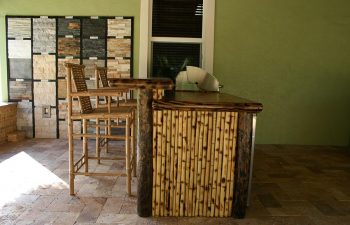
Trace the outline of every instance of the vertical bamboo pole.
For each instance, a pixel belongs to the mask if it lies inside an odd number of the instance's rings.
[[[161,189],[160,191],[161,185],[161,159],[162,161],[161,155],[161,151],[162,145],[161,141],[162,133],[161,125],[162,121],[162,112],[160,109],[157,113],[157,172],[156,191],[156,215],[159,216],[160,214],[160,201]]]
[[[175,116],[176,123],[175,134],[175,145],[174,150],[175,148],[174,159],[174,180],[173,185],[174,183],[173,190],[173,216],[178,216],[178,207],[179,207],[176,193],[177,189],[177,179],[179,175],[178,166],[178,145],[179,127],[179,112],[177,109]]]
[[[100,149],[100,141],[99,143],[100,137],[99,139],[100,131],[99,120],[100,119],[96,118],[96,135],[95,150],[95,154],[97,158],[98,156],[97,162],[99,165],[100,163],[99,155]]]
[[[182,166],[182,146],[183,128],[182,129],[183,121],[183,111],[179,111],[179,120],[178,133],[177,140],[178,144],[177,148],[178,150],[177,171],[176,190],[176,205],[175,212],[176,216],[179,216],[180,214],[179,209],[180,211],[180,207],[181,189],[181,180],[182,170],[181,172]]]
[[[219,155],[218,170],[218,174],[216,192],[216,197],[215,204],[216,208],[215,215],[217,218],[220,214],[220,202],[221,186],[222,168],[223,156],[224,140],[224,136],[225,118],[225,113],[223,112],[221,113],[220,124],[220,142]]]
[[[88,170],[88,148],[87,137],[83,137],[83,151],[84,157],[85,171],[87,174]],[[87,132],[87,123],[86,119],[83,119],[83,134],[86,134]]]
[[[165,158],[166,150],[166,129],[167,115],[167,111],[162,109],[163,117],[161,125],[162,130],[161,137],[162,144],[161,147],[161,156],[162,160],[161,167],[161,188],[160,207],[160,215],[163,216],[164,216],[165,200],[165,166],[166,156]]]
[[[174,196],[174,189],[175,179],[174,181],[175,173],[174,175],[175,167],[175,161],[174,163],[175,157],[175,149],[176,129],[176,112],[175,110],[171,110],[171,137],[170,150],[171,158],[170,171],[170,179],[169,184],[170,188],[169,192],[169,199],[170,197],[169,206],[170,216],[173,216]]]
[[[232,215],[233,199],[234,188],[235,178],[235,165],[236,157],[237,139],[237,133],[238,117],[238,113],[236,112],[234,113],[233,132],[233,137],[232,144],[233,142],[232,151],[231,162],[232,160],[231,169],[231,174],[232,172],[231,179],[231,187],[229,190],[229,204],[228,202],[229,208],[229,212],[230,216]]]
[[[169,209],[170,211],[170,193],[169,189],[171,184],[170,183],[170,176],[171,156],[171,149],[170,145],[172,132],[171,134],[171,123],[172,115],[171,110],[167,110],[167,114],[166,131],[166,177],[165,196],[165,207],[166,215],[164,216],[169,216],[170,214]]]
[[[222,172],[221,181],[220,200],[220,217],[223,217],[225,214],[226,189],[227,183],[227,169],[229,158],[229,137],[230,119],[230,112],[225,112],[225,121],[224,128],[223,153]]]
[[[131,196],[131,177],[130,162],[131,164],[130,155],[130,119],[128,116],[126,119],[126,126],[125,139],[126,157],[126,163],[127,181],[127,187],[128,195]]]
[[[198,216],[196,209],[197,205],[197,189],[201,188],[198,186],[197,185],[197,174],[199,158],[199,146],[200,142],[199,138],[200,136],[201,118],[201,114],[200,112],[196,112],[196,116],[197,118],[196,122],[195,147],[195,160],[194,158],[195,164],[194,169],[193,188],[193,207],[192,216]]]
[[[208,208],[207,216],[211,216],[211,209],[212,197],[213,179],[215,159],[215,152],[216,134],[216,124],[217,112],[213,112],[212,117],[212,124],[211,128],[212,132],[211,139],[211,148],[210,165],[209,182],[208,199],[207,210]]]
[[[185,189],[188,187],[185,185],[186,169],[186,165],[187,145],[187,111],[183,111],[182,136],[182,146],[181,153],[182,151],[181,168],[181,177],[180,184],[181,182],[180,201],[180,216],[184,216],[185,202]]]
[[[74,195],[74,181],[75,177],[74,166],[74,148],[73,129],[73,120],[71,119],[72,111],[72,98],[71,94],[72,90],[71,75],[72,72],[70,67],[69,69],[66,64],[67,76],[67,88],[68,108],[68,132],[69,152],[69,177],[70,183],[69,181],[70,191],[70,195]]]
[[[212,112],[208,112],[208,115],[207,134],[205,137],[205,138],[207,141],[207,151],[206,158],[205,171],[203,172],[205,175],[204,187],[205,189],[204,195],[203,212],[203,216],[208,216],[208,201],[209,189],[210,169],[211,158],[212,146],[212,141],[213,121],[213,114]]]
[[[214,166],[213,183],[211,199],[211,217],[213,217],[215,216],[215,212],[219,209],[216,208],[216,199],[217,185],[220,180],[218,178],[219,171],[218,170],[219,161],[220,141],[220,134],[221,116],[221,112],[217,112],[216,120],[215,137],[216,135],[215,144],[214,164]]]
[[[132,146],[133,164],[133,177],[136,177],[137,175],[137,159],[136,142],[136,120],[135,111],[133,111],[132,116],[132,122],[133,120],[131,127],[131,140]]]
[[[205,216],[203,210],[205,208],[204,205],[204,196],[206,191],[205,186],[205,175],[207,159],[207,148],[208,142],[207,138],[208,134],[208,113],[207,111],[202,113],[204,121],[203,124],[203,132],[201,136],[202,136],[202,153],[201,172],[201,178],[200,183],[201,189],[200,193],[199,215],[201,216]]]
[[[156,185],[157,175],[156,177],[157,171],[157,112],[159,111],[155,110],[153,112],[153,153],[152,157],[153,161],[153,179],[152,198],[152,216],[157,216],[156,211],[156,203],[157,205],[156,198]]]
[[[204,190],[204,188],[201,184],[201,180],[202,176],[201,177],[203,158],[203,143],[204,123],[204,112],[200,112],[200,129],[199,134],[198,157],[197,177],[197,183],[196,202],[196,212],[195,216],[202,216],[202,211],[199,210],[203,208],[203,202],[200,202],[204,199],[201,199],[201,194]]]
[[[233,131],[234,125],[234,112],[231,112],[230,115],[230,125],[229,130],[228,149],[228,155],[227,174],[227,183],[225,195],[225,200],[226,198],[225,205],[225,217],[228,217],[230,213],[229,210],[229,201],[230,201],[229,197],[230,189],[232,188],[231,184],[232,180],[232,175],[231,171],[232,167],[233,141],[233,137],[234,129]]]
[[[197,120],[196,113],[197,112],[193,111],[190,113],[192,114],[191,123],[191,136],[190,155],[190,171],[189,190],[188,201],[189,203],[187,211],[188,211],[188,216],[192,216],[194,211],[194,203],[193,198],[194,184],[195,164],[195,153],[196,133],[196,126]]]
[[[189,198],[190,180],[190,175],[191,157],[191,143],[192,125],[192,113],[191,111],[187,111],[187,137],[186,156],[186,172],[185,185],[186,189],[185,196],[185,216],[189,216]]]

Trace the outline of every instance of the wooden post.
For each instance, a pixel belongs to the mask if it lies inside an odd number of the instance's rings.
[[[152,166],[152,126],[153,122],[152,111],[152,90],[148,89],[139,89],[138,110],[138,124],[137,139],[138,137],[137,146],[139,158],[137,167],[138,169],[138,173],[137,197],[138,195],[137,204],[137,211],[139,216],[143,217],[147,217],[152,215],[152,185],[153,181]]]
[[[235,179],[233,211],[232,213],[233,217],[238,218],[244,218],[246,210],[246,206],[248,193],[249,173],[250,163],[251,145],[252,125],[252,113],[240,112],[238,116],[238,124],[237,145],[236,160]]]

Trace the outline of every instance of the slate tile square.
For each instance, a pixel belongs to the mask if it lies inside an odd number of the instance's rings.
[[[56,21],[55,19],[47,18],[33,18],[33,52],[36,53],[55,53],[56,51]]]
[[[83,39],[83,45],[82,52],[83,58],[96,57],[101,58],[105,58],[106,50],[106,48],[105,39]]]
[[[71,56],[80,57],[80,39],[78,38],[59,38],[58,41],[58,55],[61,56]]]
[[[101,38],[105,37],[106,35],[106,20],[104,19],[83,19],[82,22],[82,34],[83,38],[88,38],[92,36],[97,36]]]
[[[31,38],[31,19],[29,18],[8,18],[8,37],[11,38]]]
[[[76,36],[80,36],[80,27],[81,29],[80,19],[74,19],[58,18],[58,35],[60,36],[71,35]]]
[[[16,59],[12,58],[8,60],[10,61],[9,62],[10,78],[27,79],[32,79],[32,60],[23,58],[21,59]]]

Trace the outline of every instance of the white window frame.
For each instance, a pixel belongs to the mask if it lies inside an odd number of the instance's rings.
[[[212,74],[213,74],[214,45],[214,32],[215,10],[215,0],[203,0],[203,7],[202,38],[188,38],[166,37],[152,37],[152,0],[141,0],[140,21],[140,30],[139,65],[139,71],[138,78],[147,78],[150,73],[151,65],[151,48],[152,42],[183,43],[201,43],[201,65],[203,69]]]

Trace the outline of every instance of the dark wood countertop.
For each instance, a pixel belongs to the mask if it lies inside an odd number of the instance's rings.
[[[169,90],[173,89],[174,85],[173,81],[171,79],[167,78],[149,78],[145,79],[131,78],[110,78],[108,79],[112,87],[132,88],[133,89],[160,89]]]
[[[260,112],[263,108],[263,104],[259,103],[245,99],[232,95],[224,93],[212,92],[186,91],[176,91],[174,92],[167,92],[163,99],[159,100],[154,100],[153,105],[153,109],[170,109],[193,110],[223,111],[237,111],[256,112]]]

